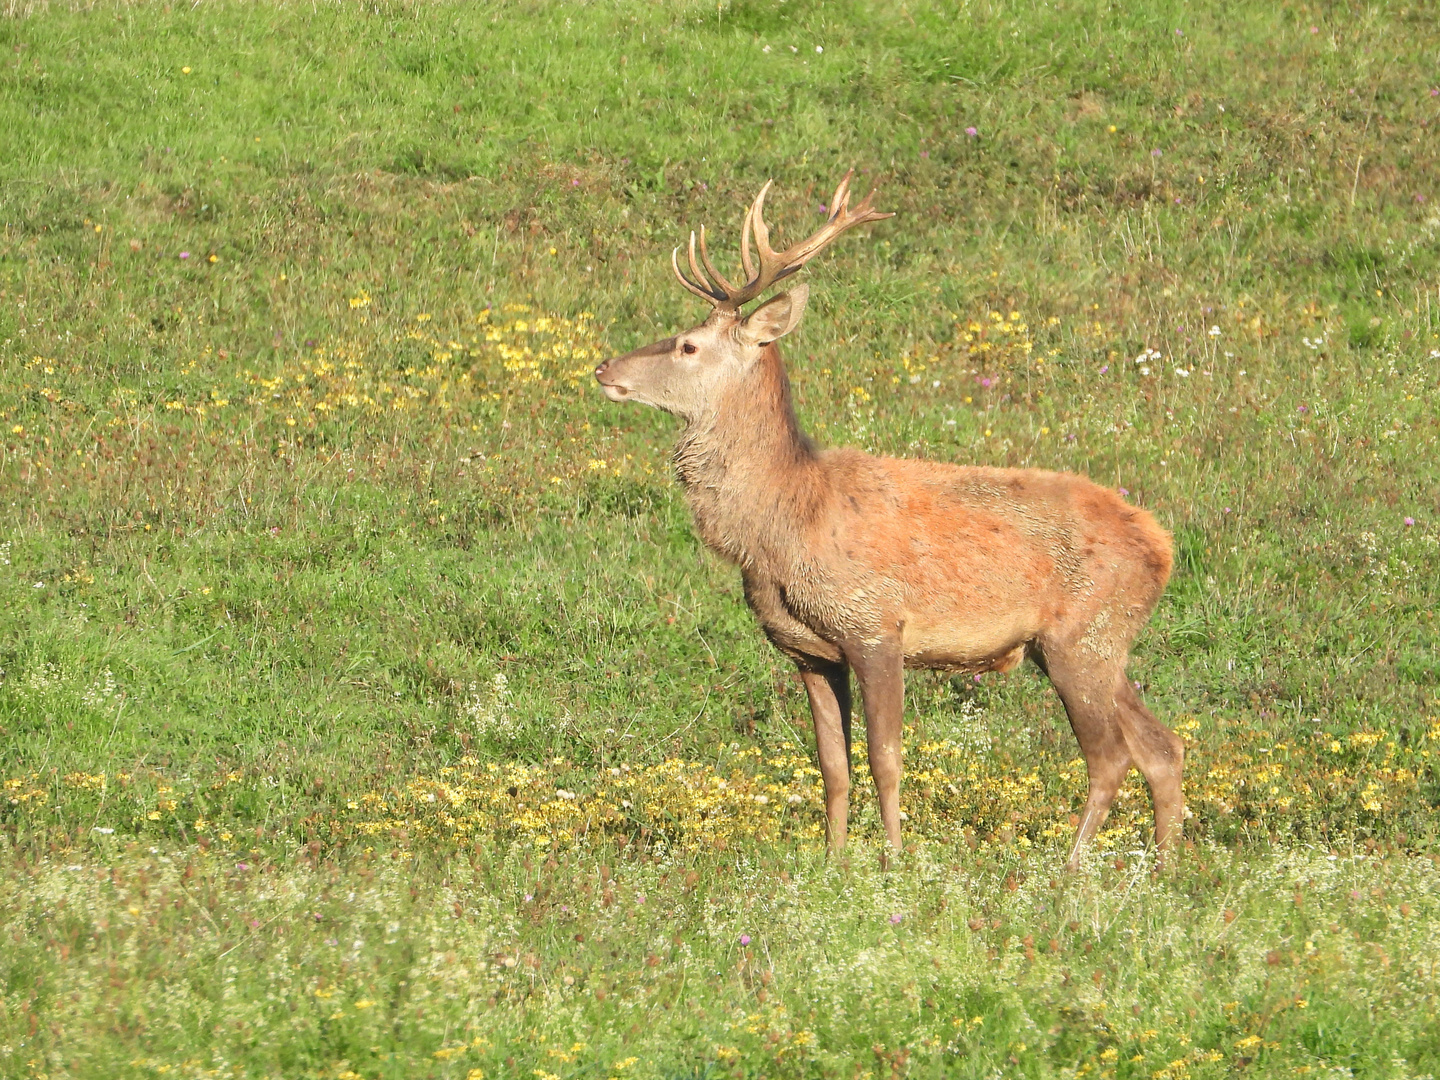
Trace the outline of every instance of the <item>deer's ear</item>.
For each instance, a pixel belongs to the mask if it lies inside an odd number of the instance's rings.
[[[748,344],[763,345],[782,337],[792,331],[799,323],[804,312],[808,298],[808,284],[801,283],[785,293],[775,296],[751,313],[738,327],[737,332]]]

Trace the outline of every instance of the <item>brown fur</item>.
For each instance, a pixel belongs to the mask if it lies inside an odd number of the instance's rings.
[[[798,665],[811,700],[833,846],[845,840],[850,708],[848,672],[855,669],[864,696],[870,759],[888,837],[899,846],[900,736],[904,667],[975,673],[1009,671],[1028,654],[1045,670],[1060,693],[1090,770],[1090,794],[1070,859],[1097,830],[1132,762],[1145,774],[1155,800],[1156,842],[1162,850],[1174,844],[1183,814],[1183,744],[1147,711],[1124,673],[1128,652],[1165,586],[1171,567],[1170,537],[1149,514],[1081,476],[1054,472],[965,466],[871,456],[853,449],[818,451],[799,430],[776,338],[794,326],[805,303],[803,286],[760,307],[747,319],[721,309],[690,332],[605,363],[595,372],[608,396],[658,405],[687,420],[674,462],[702,540],[741,569],[747,601],[772,642]]]

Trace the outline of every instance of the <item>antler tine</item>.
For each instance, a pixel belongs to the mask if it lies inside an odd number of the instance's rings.
[[[763,210],[764,202],[773,181],[767,180],[754,201],[748,215],[750,222],[750,231],[755,243],[760,260],[760,275],[765,273],[767,257],[773,257],[774,253],[769,244],[769,229],[763,218]]]
[[[750,236],[752,224],[753,207],[747,209],[742,225],[741,242],[741,263],[747,281],[755,277],[755,270],[750,250]]]
[[[878,189],[873,187],[856,209],[854,215],[857,219],[870,220],[878,220],[894,216],[894,213],[877,213],[871,209],[873,199]]]
[[[830,204],[830,219],[832,220],[848,211],[849,189],[851,180],[854,174],[853,167],[842,179],[836,189]]]
[[[688,279],[679,267],[678,259],[679,245],[672,250],[672,267],[676,277],[679,281],[688,291],[714,305],[721,303],[723,298],[718,297]]]
[[[696,254],[696,233],[692,230],[689,241],[688,250],[688,259],[690,268],[695,280],[712,296],[719,296],[726,295],[720,293],[702,271],[697,263]]]
[[[717,287],[717,291],[722,292],[727,296],[734,294],[737,290],[714,266],[708,254],[705,227],[702,223],[699,236],[699,247],[701,260],[706,271]]]

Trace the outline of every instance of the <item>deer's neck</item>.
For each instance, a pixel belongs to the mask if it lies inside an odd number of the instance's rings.
[[[674,454],[675,467],[693,513],[700,536],[708,546],[746,568],[783,561],[797,546],[803,525],[812,516],[821,494],[820,471],[812,443],[800,430],[793,408],[788,378],[776,346],[772,343],[764,350],[755,375],[723,399],[710,414],[690,421]]]

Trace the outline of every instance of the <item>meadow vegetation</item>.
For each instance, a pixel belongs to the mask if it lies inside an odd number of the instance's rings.
[[[1440,16],[1426,3],[918,2],[533,3],[10,3],[0,29],[0,1076],[409,1078],[916,1077],[1421,1077],[1440,1073],[1440,693],[1434,614],[1440,597]],[[804,693],[747,614],[736,574],[702,550],[668,471],[672,420],[605,404],[589,375],[597,361],[692,324],[703,313],[669,276],[669,249],[702,222],[733,245],[744,206],[768,177],[780,237],[815,228],[832,185],[852,163],[897,217],[844,239],[810,270],[811,310],[786,349],[802,423],[821,443],[956,461],[1082,471],[1150,509],[1175,534],[1176,574],[1130,666],[1150,705],[1188,744],[1186,851],[1161,875],[1146,848],[1148,796],[1135,776],[1081,872],[1060,870],[1086,776],[1057,697],[1034,669],[969,681],[912,672],[907,692],[906,852],[887,863],[860,755],[850,850],[828,859]]]

